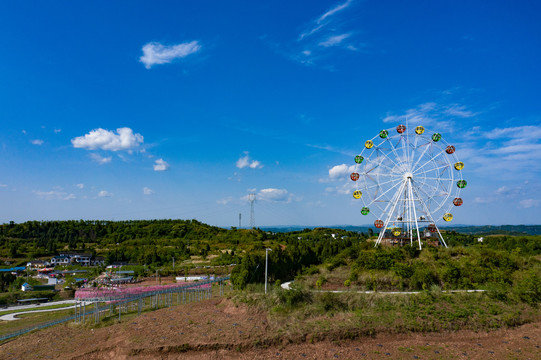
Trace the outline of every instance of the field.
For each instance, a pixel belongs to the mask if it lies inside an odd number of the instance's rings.
[[[316,317],[311,324],[311,332],[296,332],[307,321],[274,314],[232,299],[214,299],[199,303],[178,306],[145,313],[140,316],[125,317],[121,324],[111,319],[98,327],[87,325],[65,324],[23,336],[0,346],[0,359],[236,359],[331,359],[335,358],[350,359],[364,358],[373,359],[533,359],[541,357],[541,320],[510,329],[506,328],[490,331],[476,331],[468,330],[420,333],[408,332],[397,333],[391,330],[378,329],[371,334],[348,335],[339,325],[344,320],[340,315]],[[326,336],[316,333],[324,328]],[[327,320],[327,326],[322,325]]]

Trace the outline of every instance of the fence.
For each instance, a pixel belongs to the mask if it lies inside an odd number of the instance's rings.
[[[74,320],[75,322],[84,323],[92,320],[96,323],[100,321],[103,313],[112,315],[118,312],[118,319],[121,320],[121,314],[136,310],[139,316],[144,309],[157,309],[161,307],[166,307],[204,300],[212,298],[212,285],[217,283],[218,289],[218,295],[222,296],[224,292],[225,281],[229,279],[229,276],[217,279],[188,284],[184,283],[180,285],[176,284],[162,287],[155,286],[149,291],[119,291],[112,292],[108,291],[97,292],[85,291],[79,294],[75,308],[75,314],[58,320],[37,325],[8,334],[0,336],[0,341],[2,341],[22,335],[32,331],[43,329],[52,326]],[[91,302],[94,304],[87,307],[87,302]]]

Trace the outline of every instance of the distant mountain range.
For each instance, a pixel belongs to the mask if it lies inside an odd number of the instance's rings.
[[[497,234],[504,235],[541,235],[541,225],[482,225],[478,226],[470,225],[457,225],[455,226],[442,226],[441,229],[451,231],[468,234],[493,235]],[[371,228],[376,233],[380,231],[372,226],[335,225],[329,226],[310,226],[292,225],[290,226],[263,226],[259,228],[262,230],[276,232],[285,232],[300,231],[304,229],[312,229],[320,227],[335,229],[341,229],[349,231],[362,232],[366,233]]]

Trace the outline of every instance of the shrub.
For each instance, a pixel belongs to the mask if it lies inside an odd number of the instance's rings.
[[[309,267],[304,269],[304,274],[309,275],[319,274],[320,270],[319,269],[316,265],[312,265]]]
[[[531,305],[535,305],[541,301],[541,279],[537,273],[532,270],[527,271],[523,271],[516,274],[517,279],[514,284],[513,288],[513,292],[515,296],[522,301],[527,303]]]
[[[430,286],[437,283],[437,279],[430,269],[420,263],[416,268],[411,278],[410,283],[411,287],[415,289],[421,289],[425,290],[430,288]]]
[[[346,263],[345,259],[341,256],[336,256],[338,257],[333,258],[329,264],[328,263],[327,268],[330,272],[331,271],[342,265],[346,265]]]
[[[277,291],[277,296],[279,304],[291,308],[298,307],[302,305],[311,303],[313,299],[311,292],[303,289],[297,288],[293,288],[289,290],[285,290],[281,289]]]
[[[338,294],[330,292],[321,293],[316,299],[317,305],[325,312],[335,313],[334,312],[347,310],[348,306],[341,298]]]
[[[324,276],[320,276],[316,282],[316,286],[319,290],[327,281],[326,278]]]

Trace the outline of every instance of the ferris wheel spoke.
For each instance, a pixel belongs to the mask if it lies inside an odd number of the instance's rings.
[[[373,164],[371,165],[375,167],[371,170],[380,166],[381,166],[385,167],[391,171],[392,171],[392,168],[385,164],[384,163],[382,160],[376,161],[372,161],[369,157],[367,160],[367,165],[369,164]],[[379,159],[379,155],[377,158]]]
[[[435,181],[443,180],[447,180],[451,181],[454,179],[452,178],[445,178],[429,177],[418,177],[424,180],[437,180]]]
[[[382,151],[380,151],[376,150],[366,157],[366,162],[367,164],[371,164],[374,166],[383,166],[392,171],[392,167],[388,166],[390,165],[385,164],[384,159],[380,156],[378,155],[384,155]]]
[[[445,150],[441,150],[440,152],[433,156],[422,165],[415,169],[412,169],[413,174],[414,173],[419,170],[423,168],[427,165],[431,163],[432,162],[434,162],[436,158],[445,153]]]
[[[400,179],[404,178],[403,177],[402,175],[386,174],[382,173],[377,173],[377,172],[375,173],[361,173],[361,175],[372,176],[376,176],[384,178],[393,178],[397,180]]]
[[[427,217],[429,221],[434,222],[434,220],[431,212],[429,208],[425,202],[422,198],[417,190],[418,189],[413,183],[412,190],[416,196],[424,211],[424,213]]]
[[[411,155],[411,159],[410,164],[412,163],[415,158],[415,154],[417,147],[419,136],[415,136],[415,140],[413,145]],[[411,168],[407,170],[411,172],[412,169]]]
[[[362,189],[367,190],[368,190],[375,187],[382,187],[380,186],[390,183],[398,181],[396,180],[389,180],[387,181],[386,181],[382,183],[378,183],[373,185],[367,186]]]
[[[390,158],[389,157],[386,153],[382,151],[382,155],[392,163],[395,165],[393,166],[400,168],[401,166],[401,164],[398,164]]]
[[[372,200],[369,204],[368,206],[375,202],[379,201],[380,198],[384,196],[393,189],[397,187],[397,186],[401,184],[399,181],[398,183],[394,185],[382,193],[378,196],[373,199]]]
[[[451,165],[450,164],[446,164],[438,167],[429,169],[422,172],[417,172],[422,168],[420,168],[416,171],[413,172],[413,175],[417,176],[423,174],[430,172],[436,171],[440,169],[446,169],[451,167]]]
[[[443,194],[441,195],[432,196],[426,193],[423,188],[419,187],[418,189],[426,195],[427,205],[428,209],[431,209],[432,214],[433,213],[437,213],[443,206],[448,197]],[[433,203],[433,205],[430,204]]]
[[[409,171],[409,165],[411,165],[409,162],[409,153],[408,148],[409,140],[408,133],[406,130],[406,135],[402,134],[401,135],[401,147],[403,155],[405,159],[405,163],[406,167],[405,171]]]
[[[415,163],[412,167],[411,171],[413,171],[419,163],[426,153],[431,146],[432,144],[429,142],[425,144],[425,147],[423,151]]]
[[[389,144],[391,148],[391,150],[396,158],[401,163],[396,165],[399,167],[401,167],[404,163],[401,158],[396,149],[396,148],[393,144],[390,138],[388,138],[386,139]],[[399,141],[402,139],[401,137]]]
[[[388,210],[392,205],[393,209],[389,215],[387,220],[389,220],[392,215],[393,210],[394,212],[394,207],[395,207],[402,191],[403,186],[404,188],[404,183],[402,183],[400,189],[395,193],[390,201],[389,200],[383,212],[388,214]],[[386,221],[384,228],[383,226],[383,232],[385,229],[388,225],[388,221]]]
[[[437,191],[441,191],[441,190],[434,186],[430,184],[426,183],[422,184],[426,187],[429,187],[433,189],[431,190]],[[433,193],[432,197],[433,196],[434,196],[438,193]],[[449,192],[444,192],[447,193]]]
[[[379,164],[386,167],[391,171],[393,171],[393,168],[385,164],[384,163],[383,159],[381,159],[381,156],[385,157],[388,161],[392,163],[395,167],[399,167],[399,164],[398,164],[390,158],[387,155],[384,150],[376,148],[373,153],[374,154],[375,153],[376,154],[376,158],[379,160]],[[368,161],[371,161],[371,157],[370,158],[369,156]]]

